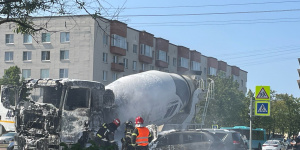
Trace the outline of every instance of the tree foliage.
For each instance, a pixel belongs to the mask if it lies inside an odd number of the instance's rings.
[[[214,91],[215,97],[210,101],[205,122],[205,127],[210,128],[212,124],[217,124],[222,127],[243,126],[249,126],[250,119],[249,114],[250,99],[252,99],[253,107],[254,111],[254,93],[250,89],[246,96],[240,91],[238,83],[231,78],[226,78],[219,76],[210,77],[214,80],[215,86]],[[281,134],[288,133],[289,136],[297,134],[300,130],[300,99],[287,94],[277,94],[275,91],[271,90],[270,100],[271,106],[271,115],[266,117],[258,116],[252,116],[252,124],[253,128],[262,128],[266,129],[267,133],[270,134],[279,133]],[[195,118],[198,118],[197,122],[201,122],[200,116],[203,114],[200,110],[200,114]]]
[[[213,76],[212,79],[213,79],[215,84],[214,89],[214,95],[215,95],[214,99],[210,100],[209,107],[208,105],[207,115],[205,123],[208,127],[213,124],[217,124],[223,126],[228,126],[241,125],[241,121],[244,117],[242,112],[247,108],[244,103],[245,96],[244,95],[238,88],[239,86],[237,82],[233,81],[233,79],[231,78],[226,78],[219,76]]]
[[[17,27],[13,30],[17,33],[25,34],[23,33],[32,34],[38,31],[43,30],[47,30],[46,25],[38,25],[33,22],[32,19],[33,16],[51,16],[70,15],[74,15],[79,12],[83,12],[90,15],[94,19],[103,13],[107,13],[112,12],[103,7],[103,3],[98,0],[91,0],[87,2],[83,0],[67,0],[69,1],[61,0],[0,0],[0,25],[5,23],[12,22],[16,23]],[[119,14],[120,9],[116,9],[112,14]],[[112,7],[106,0],[104,3],[109,5]],[[116,15],[110,15],[112,18]]]
[[[19,74],[21,73],[20,68],[16,66],[13,66],[6,70],[5,71],[4,75],[2,79],[0,79],[0,85],[5,85],[11,87],[7,89],[6,88],[7,92],[9,101],[7,106],[13,105],[13,106],[15,105],[16,93],[18,89],[19,86],[21,85],[20,78]]]
[[[4,75],[2,79],[0,79],[0,85],[5,85],[20,86],[21,82],[20,81],[20,75],[18,74],[21,74],[20,68],[16,66],[13,66],[9,68],[10,69],[5,70]]]

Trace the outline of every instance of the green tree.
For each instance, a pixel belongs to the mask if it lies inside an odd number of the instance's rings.
[[[210,77],[214,80],[215,85],[214,88],[214,92],[215,96],[213,100],[211,100],[208,107],[206,120],[205,124],[209,127],[213,124],[217,124],[221,126],[227,126],[242,125],[244,121],[243,120],[245,119],[243,113],[244,110],[248,108],[249,107],[246,107],[244,102],[245,98],[244,94],[239,90],[239,84],[235,81],[233,81],[233,78],[225,78],[221,76],[217,75],[219,76],[214,76]]]
[[[281,132],[286,132],[290,136],[294,134],[297,134],[300,130],[300,126],[299,128],[300,123],[299,121],[300,119],[298,119],[300,115],[299,108],[299,99],[294,97],[292,96],[294,95],[282,94],[277,94],[276,97],[277,102],[279,106],[272,111],[275,111],[278,115],[280,112],[280,116],[283,117],[278,119],[279,123],[276,123],[282,126],[277,126],[277,129],[281,129]]]
[[[13,66],[6,70],[5,69],[4,75],[2,79],[0,79],[0,85],[6,85],[12,87],[10,88],[6,89],[10,91],[8,91],[9,97],[9,101],[10,105],[15,105],[15,99],[17,95],[16,94],[17,91],[19,86],[21,85],[20,78],[19,74],[21,73],[20,68],[16,66]]]
[[[6,85],[19,86],[21,84],[20,79],[19,73],[20,75],[21,73],[20,68],[16,66],[13,66],[9,68],[10,69],[5,70],[4,75],[2,79],[0,79],[0,84],[2,85]]]
[[[110,15],[113,19],[116,15],[113,14],[119,14],[122,9],[115,9],[115,12],[110,11],[110,10],[103,7],[103,5],[110,5],[110,7],[114,7],[108,3],[110,2],[105,1],[101,2],[100,0],[92,0],[88,1],[88,3],[83,0],[67,0],[69,1],[61,0],[0,0],[0,25],[5,23],[12,22],[17,24],[14,30],[16,33],[20,33],[25,34],[23,33],[33,34],[38,31],[43,30],[47,30],[46,24],[35,24],[32,20],[32,16],[39,16],[44,15],[48,16],[67,15],[73,15],[81,11],[88,14],[97,21],[96,19],[101,14]]]

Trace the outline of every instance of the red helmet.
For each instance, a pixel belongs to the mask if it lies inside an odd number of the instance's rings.
[[[120,120],[117,118],[113,120],[113,122],[117,127],[120,126]]]
[[[144,122],[143,118],[139,116],[135,119],[135,124],[143,124]]]

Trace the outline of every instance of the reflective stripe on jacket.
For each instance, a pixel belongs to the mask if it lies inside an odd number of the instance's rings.
[[[138,131],[138,135],[136,139],[136,144],[140,146],[146,146],[150,143],[148,141],[149,135],[150,133],[148,128],[144,127],[137,127]]]

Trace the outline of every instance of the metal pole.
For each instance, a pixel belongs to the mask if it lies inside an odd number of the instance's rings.
[[[250,131],[248,132],[250,132],[249,136],[250,134],[249,141],[249,150],[252,150],[252,113],[253,109],[252,102],[252,96],[250,99]]]

